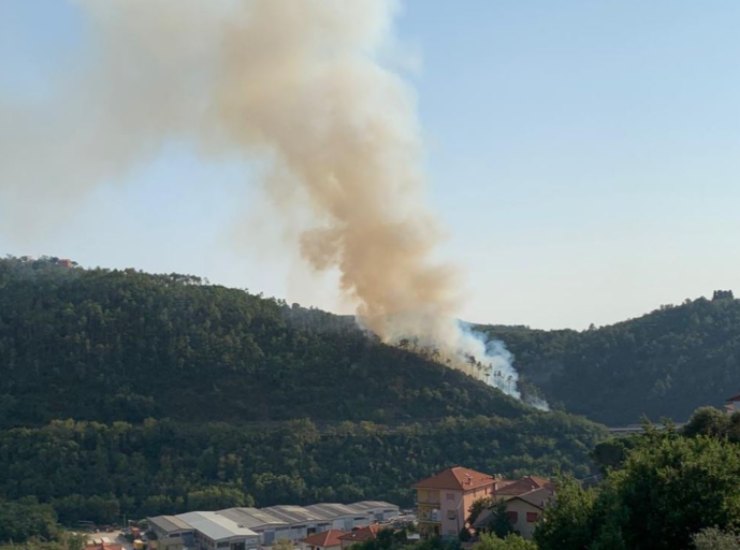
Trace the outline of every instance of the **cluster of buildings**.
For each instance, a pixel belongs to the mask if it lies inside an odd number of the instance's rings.
[[[531,538],[536,524],[540,520],[543,510],[554,498],[554,486],[550,480],[541,477],[529,476],[516,480],[509,480],[462,467],[452,467],[413,485],[417,492],[417,520],[422,537],[438,536],[449,537],[456,537],[465,529],[479,529],[485,526],[491,521],[494,509],[483,510],[471,525],[469,521],[472,504],[481,499],[491,499],[492,503],[505,502],[507,518],[513,529],[525,538]]]
[[[344,547],[360,541],[351,539],[363,534],[375,533],[378,527],[371,527],[399,516],[399,507],[383,501],[362,501],[351,504],[323,503],[304,506],[283,505],[264,508],[238,507],[206,512],[201,511],[148,518],[149,528],[157,540],[157,550],[180,550],[187,549],[210,550],[255,550],[260,547],[273,545],[276,541],[285,540],[297,544],[313,535],[332,531],[342,533],[336,537],[348,535]],[[307,548],[313,546],[309,543],[303,545]],[[364,527],[368,532],[361,531]],[[341,540],[338,547],[342,547]]]
[[[235,507],[217,511],[197,511],[174,515],[166,515],[148,518],[149,529],[156,539],[156,550],[256,550],[285,540],[304,550],[344,550],[355,544],[375,539],[379,530],[387,526],[388,522],[401,516],[398,506],[382,501],[361,501],[351,504],[325,503],[302,506],[285,505],[263,508]],[[532,476],[511,480],[457,466],[442,471],[413,485],[417,493],[417,519],[420,536],[424,538],[435,536],[456,537],[464,530],[478,530],[489,525],[495,512],[493,508],[483,509],[474,519],[469,515],[474,502],[487,498],[492,504],[505,502],[507,518],[514,530],[526,538],[531,538],[536,524],[541,518],[543,510],[554,498],[554,486],[548,479]]]

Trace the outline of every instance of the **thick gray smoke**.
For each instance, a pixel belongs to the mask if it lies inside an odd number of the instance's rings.
[[[517,376],[502,346],[487,347],[483,340],[455,320],[462,302],[455,270],[430,259],[440,236],[433,214],[427,210],[421,163],[422,149],[413,96],[402,80],[379,61],[390,39],[396,2],[377,0],[158,0],[85,0],[78,3],[90,19],[96,55],[58,91],[48,109],[0,108],[0,175],[6,200],[52,193],[78,193],[103,181],[122,177],[133,166],[154,156],[168,139],[193,139],[204,155],[238,154],[268,162],[272,168],[266,183],[274,201],[288,216],[293,208],[309,208],[314,226],[304,228],[299,244],[302,255],[316,270],[339,269],[342,292],[357,305],[358,322],[388,343],[406,342],[517,397]]]

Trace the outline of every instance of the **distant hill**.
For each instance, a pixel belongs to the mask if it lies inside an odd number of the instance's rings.
[[[454,463],[507,475],[572,473],[582,478],[595,472],[589,452],[606,435],[603,427],[571,414],[539,412],[472,378],[401,349],[386,346],[356,328],[354,320],[218,286],[184,275],[151,275],[131,270],[82,269],[66,259],[0,259],[0,501],[49,503],[62,522],[72,525],[81,520],[114,523],[124,514],[133,517],[252,504],[264,505],[385,498],[406,506],[413,504],[412,483]]]
[[[272,421],[299,418],[393,422],[467,415],[517,417],[528,411],[525,406],[478,381],[409,352],[382,344],[360,331],[350,319],[286,304],[239,290],[204,284],[198,278],[180,275],[151,275],[131,270],[82,269],[58,259],[28,260],[0,259],[0,426],[41,424],[56,418],[136,422],[148,417],[188,421]]]
[[[502,339],[515,357],[515,365],[527,383],[537,386],[551,403],[608,425],[619,425],[638,422],[644,414],[656,421],[666,416],[680,422],[686,420],[694,409],[703,405],[721,406],[725,398],[740,392],[740,302],[728,291],[716,291],[711,299],[701,298],[675,306],[665,306],[644,316],[613,325],[579,332],[570,330],[543,331],[519,327],[488,326],[478,328],[491,336]]]

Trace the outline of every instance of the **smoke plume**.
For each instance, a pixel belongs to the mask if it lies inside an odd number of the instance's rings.
[[[192,139],[205,157],[235,153],[270,164],[266,185],[271,196],[287,217],[294,208],[309,209],[313,224],[303,231],[298,244],[302,255],[316,270],[339,269],[342,292],[357,304],[358,321],[385,342],[413,347],[518,397],[517,378],[508,353],[500,344],[490,345],[456,320],[462,300],[456,270],[431,260],[441,232],[426,204],[421,145],[414,98],[402,79],[381,62],[392,41],[392,23],[398,6],[393,1],[373,0],[208,0],[80,0],[77,5],[89,19],[95,54],[55,91],[54,107],[47,110],[38,105],[0,107],[1,173],[4,198],[32,197],[37,193],[75,194],[106,180],[121,178],[134,165],[153,157],[168,139]]]

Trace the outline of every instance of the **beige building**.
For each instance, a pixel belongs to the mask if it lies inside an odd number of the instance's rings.
[[[532,476],[528,476],[519,480],[506,482],[496,493],[494,497],[497,502],[505,501],[507,518],[514,531],[527,539],[531,539],[537,523],[541,520],[543,511],[554,500],[554,489],[552,484],[549,480]],[[484,528],[490,524],[495,509],[488,509],[481,513],[475,522],[474,527],[478,529]]]
[[[458,536],[461,530],[466,526],[470,508],[475,501],[492,495],[495,488],[496,481],[492,476],[466,468],[456,466],[443,471],[414,485],[417,492],[417,517],[419,524],[419,530],[422,537],[437,536],[451,537]]]

